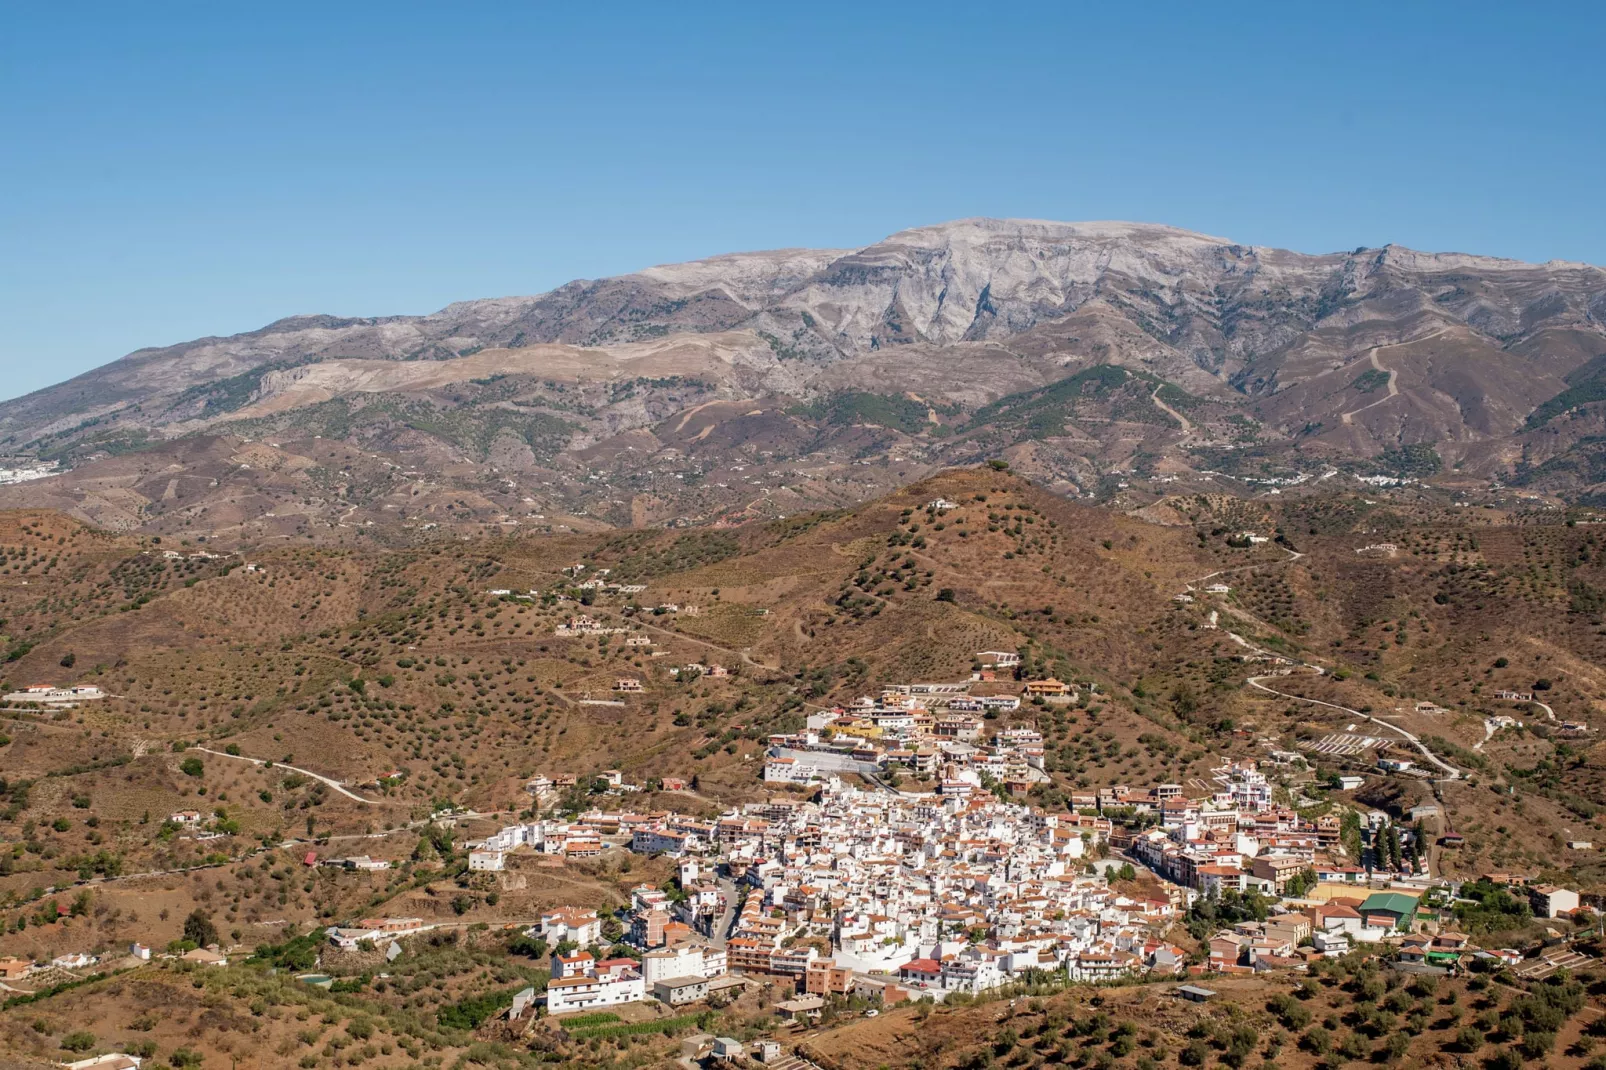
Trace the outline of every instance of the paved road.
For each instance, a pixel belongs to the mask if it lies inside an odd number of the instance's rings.
[[[1442,760],[1423,744],[1415,734],[1384,720],[1341,705],[1285,693],[1266,686],[1260,680],[1279,678],[1269,675],[1249,676],[1245,683],[1261,691],[1287,699],[1335,709],[1371,722],[1396,734],[1409,743],[1430,763],[1445,773],[1442,779],[1455,780],[1463,779],[1462,771]],[[1228,631],[1227,635],[1232,641],[1255,654],[1270,657],[1286,657],[1280,654],[1257,647],[1236,633]],[[1236,569],[1214,572],[1193,582],[1200,583],[1229,571],[1244,571],[1264,566],[1251,565]],[[1299,662],[1298,667],[1320,675],[1326,675],[1326,668],[1307,662]],[[1289,564],[1305,555],[1283,546],[1289,556],[1278,564]]]
[[[1270,562],[1259,562],[1241,566],[1217,570],[1209,573],[1185,584],[1186,590],[1192,590],[1198,585],[1220,576],[1252,571],[1265,567],[1289,564],[1302,558],[1305,554],[1279,544],[1278,548],[1283,550],[1288,556],[1281,560]]]
[[[281,768],[307,776],[332,788],[339,793],[358,802],[369,805],[380,805],[383,801],[366,798],[351,791],[340,782],[312,771],[278,762],[252,758],[241,755],[234,755],[197,745],[190,748],[221,757],[244,761],[257,765],[271,764],[276,768]]]
[[[714,923],[711,940],[714,947],[725,948],[732,928],[738,915],[739,889],[735,881],[723,876],[716,876],[716,883],[724,899],[726,905],[724,910]]]
[[[1246,683],[1259,690],[1290,700],[1331,708],[1370,722],[1397,734],[1412,745],[1427,761],[1446,773],[1442,779],[1458,780],[1463,777],[1462,771],[1446,763],[1425,746],[1416,735],[1403,728],[1363,712],[1333,703],[1281,692],[1261,684],[1262,680],[1280,678],[1271,676],[1257,676],[1246,679]],[[1303,665],[1301,667],[1313,670],[1320,675],[1325,673],[1319,666]]]

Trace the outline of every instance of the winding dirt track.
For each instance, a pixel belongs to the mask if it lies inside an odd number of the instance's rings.
[[[1340,415],[1341,423],[1346,426],[1351,425],[1354,416],[1371,408],[1391,400],[1400,394],[1397,384],[1398,370],[1384,367],[1377,356],[1381,350],[1409,346],[1432,338],[1444,333],[1449,328],[1441,328],[1419,338],[1385,346],[1373,347],[1368,353],[1368,359],[1373,369],[1387,374],[1386,396],[1378,400]]]

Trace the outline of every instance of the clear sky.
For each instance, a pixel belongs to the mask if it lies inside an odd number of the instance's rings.
[[[6,3],[0,17],[0,396],[17,396],[145,347],[253,329],[283,315],[425,313],[458,299],[539,292],[566,281],[738,249],[862,245],[906,227],[973,215],[1159,221],[1252,243],[1321,251],[1385,244],[1606,264],[1606,90],[1599,60],[1606,20],[1601,4],[974,3],[502,4]]]

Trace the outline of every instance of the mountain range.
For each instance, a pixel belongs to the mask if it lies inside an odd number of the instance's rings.
[[[245,334],[139,351],[66,382],[0,405],[0,451],[15,464],[56,463],[58,475],[0,488],[0,506],[52,506],[104,527],[256,537],[358,529],[391,536],[437,524],[496,524],[562,530],[648,524],[725,523],[865,500],[941,467],[998,458],[1063,493],[1092,499],[1172,486],[1241,494],[1341,473],[1460,488],[1519,485],[1531,493],[1590,502],[1606,482],[1606,271],[1577,262],[1539,264],[1389,246],[1315,255],[1252,246],[1159,225],[973,219],[905,231],[861,249],[746,252],[565,285],[542,295],[459,302],[427,316],[294,316]]]

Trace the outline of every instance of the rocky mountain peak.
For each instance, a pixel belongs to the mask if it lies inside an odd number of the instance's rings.
[[[0,451],[18,460],[58,460],[73,469],[66,495],[85,519],[137,526],[166,511],[124,490],[157,450],[171,455],[149,473],[158,500],[183,501],[174,472],[212,465],[189,519],[336,507],[353,488],[290,480],[268,493],[259,458],[230,470],[231,445],[198,446],[195,436],[312,443],[274,470],[324,471],[332,439],[364,454],[378,472],[452,473],[434,486],[396,490],[382,509],[411,516],[424,498],[499,516],[571,506],[614,523],[711,517],[759,489],[762,508],[787,511],[879,493],[909,473],[1025,449],[1041,479],[1084,495],[1108,476],[1162,463],[1178,473],[1252,463],[1286,467],[1393,456],[1503,479],[1606,488],[1606,448],[1593,407],[1606,392],[1606,271],[1387,247],[1308,255],[1154,224],[974,218],[903,230],[859,249],[786,249],[728,254],[566,284],[544,294],[462,301],[425,316],[292,316],[251,332],[141,352],[0,408]],[[746,473],[776,457],[811,466],[805,493],[765,483]],[[233,478],[256,489],[224,493]]]

